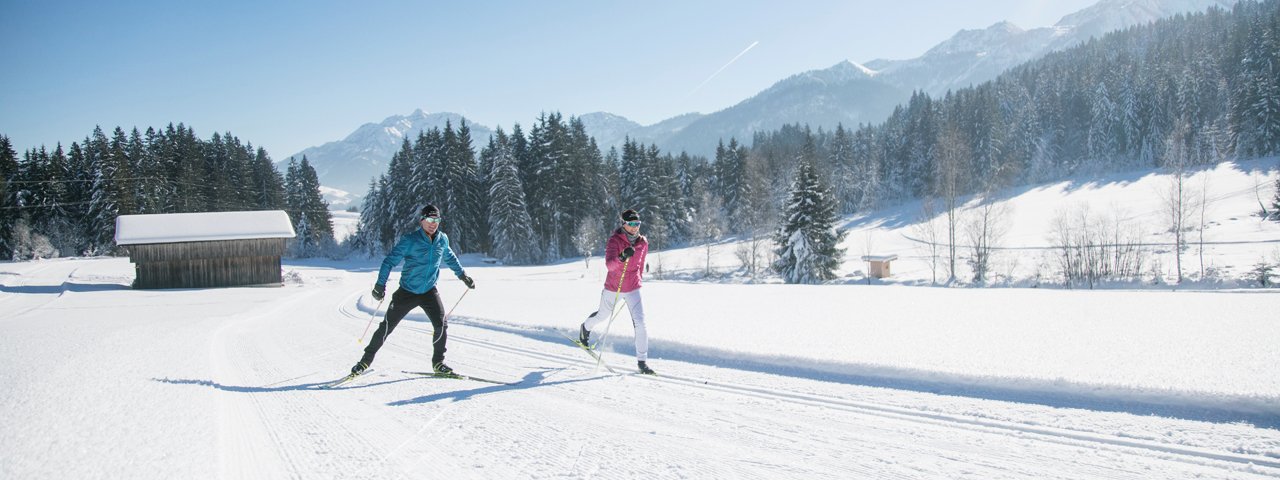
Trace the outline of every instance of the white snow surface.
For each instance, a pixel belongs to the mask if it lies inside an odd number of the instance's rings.
[[[268,211],[216,212],[134,215],[117,216],[115,240],[118,245],[124,245],[202,241],[272,238],[293,238],[296,234],[285,211]]]
[[[984,478],[1277,478],[1280,466],[1280,289],[1113,286],[1106,290],[929,287],[912,242],[890,232],[910,226],[910,205],[849,219],[850,244],[874,237],[875,254],[899,254],[894,279],[864,283],[860,249],[850,248],[840,281],[826,286],[747,283],[733,273],[732,241],[713,246],[713,276],[700,278],[706,248],[653,251],[644,296],[654,378],[635,374],[630,316],[623,310],[608,329],[595,332],[613,375],[565,339],[596,306],[604,274],[600,258],[533,267],[500,266],[470,254],[462,259],[478,287],[471,292],[447,275],[438,286],[446,309],[451,309],[447,362],[461,373],[513,383],[509,385],[417,377],[403,372],[429,369],[432,328],[421,311],[413,311],[391,335],[367,376],[339,389],[321,389],[355,363],[386,306],[369,297],[379,260],[286,262],[284,287],[132,291],[133,268],[126,258],[76,258],[0,264],[0,478]],[[1008,244],[1045,241],[1039,213],[1073,201],[1125,204],[1137,218],[1160,175],[1139,175],[1098,182],[1016,190],[1001,197],[1019,213]],[[1274,161],[1204,169],[1216,198],[1214,238],[1274,239],[1275,230],[1248,217],[1250,207],[1233,193],[1259,178],[1274,179]],[[1208,257],[1226,268],[1265,254],[1266,244],[1221,244]],[[1018,248],[1001,255],[1038,255]]]

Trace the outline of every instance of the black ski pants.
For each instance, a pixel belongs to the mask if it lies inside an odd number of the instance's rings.
[[[409,312],[416,307],[422,308],[433,325],[433,347],[432,366],[443,362],[446,349],[447,325],[444,321],[444,308],[437,289],[433,288],[424,293],[416,294],[403,289],[397,289],[393,294],[386,315],[366,348],[361,361],[367,365],[371,365],[376,354],[392,331]]]

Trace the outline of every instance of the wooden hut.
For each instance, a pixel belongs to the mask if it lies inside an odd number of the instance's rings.
[[[890,262],[898,259],[898,255],[865,255],[860,258],[869,263],[869,277],[874,278],[886,278],[891,276]]]
[[[198,288],[282,284],[281,261],[288,239],[296,237],[290,219],[284,211],[249,211],[138,215],[123,215],[116,218],[116,244],[125,248],[136,268],[134,288],[145,289],[176,288]]]

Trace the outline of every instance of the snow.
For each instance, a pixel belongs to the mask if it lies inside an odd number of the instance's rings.
[[[360,212],[355,212],[332,210],[334,211],[330,211],[334,235],[336,242],[343,242],[351,235],[358,229]]]
[[[117,217],[115,241],[119,245],[267,238],[293,238],[295,234],[287,213],[276,211],[219,212],[137,215],[124,215]]]
[[[1280,289],[1151,287],[1098,289],[929,287],[920,255],[900,233],[914,222],[912,205],[847,219],[849,245],[874,244],[873,254],[898,254],[894,278],[865,284],[861,248],[851,248],[839,282],[822,286],[749,283],[734,275],[733,241],[714,246],[715,276],[696,281],[705,261],[703,247],[653,252],[643,290],[654,377],[608,374],[566,339],[597,303],[604,270],[599,258],[532,267],[501,266],[468,254],[462,261],[478,287],[470,292],[449,277],[438,286],[451,316],[447,362],[461,373],[515,383],[510,386],[414,377],[401,371],[427,369],[431,351],[431,326],[416,310],[392,333],[369,375],[344,388],[323,391],[318,385],[341,376],[359,358],[370,322],[387,309],[369,296],[379,259],[286,261],[284,288],[132,290],[133,266],[124,258],[76,258],[0,264],[0,463],[0,478],[384,477],[425,478],[1280,478],[1280,348]],[[1000,197],[1017,215],[1007,246],[1044,244],[1049,212],[1068,203],[1124,204],[1133,218],[1145,218],[1162,175],[1135,174],[1009,191]],[[1274,159],[1196,171],[1210,180],[1214,246],[1206,257],[1228,270],[1254,260],[1268,244],[1226,242],[1280,239],[1275,228],[1249,217],[1252,206],[1237,193],[1260,178],[1275,182]],[[613,321],[602,349],[605,361],[621,372],[634,372],[630,321],[625,310]],[[1005,261],[1040,251],[1004,250]]]
[[[858,70],[862,72],[868,76],[876,76],[879,72],[875,70],[871,69],[860,63],[850,60],[846,61]]]
[[[1163,285],[1176,281],[1174,237],[1168,230],[1163,197],[1173,178],[1169,173],[1138,171],[1085,179],[1074,179],[999,192],[992,198],[1009,212],[1004,222],[1010,229],[999,244],[995,256],[998,283],[1025,285],[1059,281],[1053,274],[1056,251],[1052,237],[1054,219],[1060,214],[1078,212],[1084,207],[1096,216],[1108,214],[1122,218],[1128,225],[1141,231],[1141,241],[1150,246],[1152,257],[1147,269],[1158,271]],[[1280,157],[1241,162],[1229,162],[1189,172],[1184,184],[1193,192],[1193,203],[1205,198],[1204,257],[1205,277],[1200,277],[1199,209],[1194,209],[1193,231],[1187,232],[1188,248],[1183,251],[1183,274],[1194,279],[1188,286],[1214,288],[1251,286],[1250,272],[1258,262],[1280,263],[1280,222],[1267,221],[1257,216],[1260,202],[1269,206],[1274,198]],[[847,219],[842,225],[850,231],[842,245],[848,253],[845,259],[855,259],[864,254],[898,254],[901,258],[893,264],[893,277],[883,283],[928,284],[932,279],[928,254],[913,227],[920,222],[920,202],[914,202]],[[838,273],[851,282],[865,280],[866,263],[848,260]],[[961,218],[974,207],[974,197],[968,197]],[[733,245],[725,245],[722,255],[732,257]],[[960,272],[962,279],[969,274],[966,266]],[[957,243],[969,244],[961,234]],[[942,223],[941,213],[934,220]]]

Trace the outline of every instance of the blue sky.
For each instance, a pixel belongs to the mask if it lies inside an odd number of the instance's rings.
[[[707,113],[726,108],[793,74],[829,66],[846,59],[913,58],[962,29],[983,28],[1005,19],[1025,28],[1049,25],[1095,0],[984,0],[810,1],[778,2],[742,0],[615,2],[594,1],[452,2],[404,1],[118,1],[0,0],[0,134],[8,135],[18,150],[81,140],[97,125],[147,128],[185,121],[203,138],[225,130],[268,151],[277,161],[307,147],[342,138],[361,125],[420,108],[429,112],[455,111],[488,126],[527,124],[542,111],[560,111],[570,116],[605,110],[647,125],[687,112]],[[756,42],[760,42],[726,67],[728,62]]]

